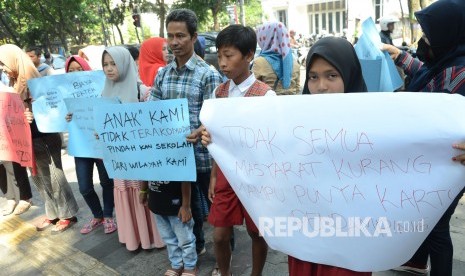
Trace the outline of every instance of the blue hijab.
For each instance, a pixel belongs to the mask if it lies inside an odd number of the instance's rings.
[[[465,1],[461,0],[440,0],[421,10],[415,13],[416,18],[421,26],[424,33],[429,42],[435,58],[429,62],[425,62],[423,65],[413,77],[408,89],[411,91],[419,91],[425,87],[431,80],[435,76],[445,69],[451,67],[459,65],[465,65]]]

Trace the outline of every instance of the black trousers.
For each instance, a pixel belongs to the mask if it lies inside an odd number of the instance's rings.
[[[450,233],[450,221],[453,214],[454,213],[459,201],[463,195],[465,187],[457,196],[432,230],[432,231],[427,237],[410,260],[411,263],[426,265],[428,260],[428,256],[430,257],[431,269],[430,276],[447,276],[452,275],[453,251],[453,246]]]
[[[8,200],[28,200],[32,198],[31,188],[26,168],[17,163],[8,161],[4,161],[0,166],[0,188],[5,195]]]

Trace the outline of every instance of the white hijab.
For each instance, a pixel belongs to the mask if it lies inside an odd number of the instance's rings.
[[[90,66],[93,70],[102,70],[102,65],[100,61],[99,61],[102,56],[103,51],[105,50],[105,46],[101,45],[90,45],[83,48],[78,51],[78,55],[83,58],[87,60]]]
[[[126,48],[119,46],[115,46],[113,47],[106,48],[102,55],[101,63],[103,67],[103,56],[107,53],[112,57],[115,63],[118,70],[119,77],[117,81],[113,81],[106,78],[104,87],[102,93],[102,97],[118,97],[123,103],[138,102],[138,92],[137,87],[138,75],[136,65],[130,53]]]

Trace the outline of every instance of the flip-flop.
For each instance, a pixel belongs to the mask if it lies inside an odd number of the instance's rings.
[[[182,272],[181,276],[196,276],[198,272],[198,268],[196,266],[193,271],[188,272],[185,270]]]
[[[182,268],[178,269],[173,269],[172,268],[168,269],[165,273],[164,276],[180,276],[183,270]]]
[[[72,217],[68,219],[60,219],[51,230],[52,234],[59,233],[64,231],[69,228],[78,221],[76,217]]]

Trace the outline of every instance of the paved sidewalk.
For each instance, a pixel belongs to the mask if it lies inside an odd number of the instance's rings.
[[[12,215],[0,218],[0,275],[162,275],[169,265],[166,250],[162,249],[129,251],[119,241],[116,233],[105,235],[102,228],[84,236],[79,233],[79,229],[91,218],[91,213],[79,192],[74,167],[74,159],[67,155],[63,155],[63,162],[65,173],[80,207],[78,215],[78,223],[65,232],[52,236],[50,230],[37,233],[33,224],[43,217],[44,211],[43,203],[34,187],[32,188],[34,197],[33,201],[34,205],[31,210],[20,216]],[[465,275],[465,197],[459,204],[451,223],[451,229],[454,246],[454,275]],[[251,243],[244,227],[237,227],[235,231],[236,237],[236,250],[233,254],[233,263],[232,270],[235,275],[250,275],[251,269]],[[270,249],[265,267],[264,276],[273,275],[273,276],[288,275],[287,264],[287,256],[279,252]],[[199,257],[200,275],[210,275],[215,262],[213,254],[212,241],[212,228],[206,222],[204,227],[207,244],[207,253]],[[391,276],[410,275],[404,273],[389,271],[372,273],[376,276]],[[6,202],[5,198],[0,197],[0,209],[4,207]],[[96,184],[96,190],[100,195],[101,191],[100,185]],[[99,179],[95,170],[95,180]]]

